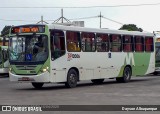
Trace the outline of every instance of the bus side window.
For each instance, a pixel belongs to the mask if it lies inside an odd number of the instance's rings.
[[[145,37],[145,51],[148,52],[153,52],[154,50],[153,42],[153,38],[151,37]]]
[[[109,39],[108,34],[98,34],[96,35],[97,45],[97,51],[100,52],[108,52],[109,50]]]
[[[111,35],[111,41],[110,39],[111,49],[110,48],[111,52],[121,52],[122,51],[122,47],[121,36],[119,35]]]
[[[51,56],[52,60],[54,60],[64,55],[65,53],[65,45],[64,32],[59,30],[51,30],[51,37],[50,41],[51,45],[50,43],[51,47]]]
[[[135,39],[135,51],[138,52],[144,52],[144,37],[138,36],[136,36]]]
[[[96,42],[95,38],[95,34],[93,33],[82,32],[81,34],[82,42],[82,50],[85,52],[94,52],[96,50],[95,45],[96,43],[95,40]]]
[[[67,46],[67,50],[70,52],[80,52],[81,50],[80,37],[80,33],[79,32],[67,31],[66,34]]]
[[[126,36],[123,36],[123,51],[126,52],[130,52],[134,51],[133,44],[133,37],[128,35],[124,35]]]

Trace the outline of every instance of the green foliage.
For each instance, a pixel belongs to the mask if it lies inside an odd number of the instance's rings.
[[[4,36],[9,34],[9,29],[10,31],[11,26],[5,26],[1,32],[1,36]]]
[[[142,28],[138,28],[135,24],[126,24],[122,26],[119,30],[123,30],[134,31],[138,31],[142,32],[144,30]]]

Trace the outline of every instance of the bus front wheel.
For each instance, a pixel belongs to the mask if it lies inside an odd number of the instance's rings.
[[[117,76],[116,81],[121,83],[125,83],[129,82],[131,78],[132,72],[130,67],[126,66],[123,72],[123,77],[118,77]]]
[[[77,72],[75,71],[77,70],[72,69],[70,70],[69,71],[67,77],[67,83],[66,81],[65,86],[69,88],[73,88],[77,86],[78,76]]]
[[[32,86],[37,89],[41,89],[44,84],[45,83],[32,83]]]

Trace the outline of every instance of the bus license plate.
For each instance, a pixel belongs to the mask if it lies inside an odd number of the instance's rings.
[[[33,79],[28,77],[21,77],[23,78],[18,78],[18,81],[33,81]]]

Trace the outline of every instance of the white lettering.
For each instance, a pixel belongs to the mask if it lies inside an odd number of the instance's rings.
[[[125,111],[135,111],[135,108],[131,107],[122,107],[122,110]]]

